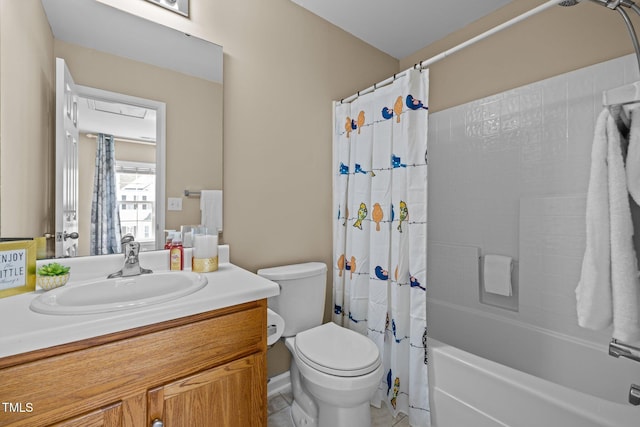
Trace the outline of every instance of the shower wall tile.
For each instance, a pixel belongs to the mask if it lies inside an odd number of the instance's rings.
[[[470,246],[464,246],[431,242],[428,247],[428,269],[433,271],[429,279],[430,283],[429,292],[431,297],[442,301],[473,306],[480,305],[477,301],[477,292],[479,280],[479,248]]]
[[[640,70],[638,66],[638,62],[636,57],[632,55],[623,58],[622,64],[623,63],[624,74],[625,84],[634,82],[640,80]]]
[[[602,92],[640,79],[635,55],[628,55],[448,109],[429,115],[429,276],[430,296],[521,321],[579,338],[599,342],[606,341],[607,333],[584,330],[577,325],[575,309],[575,289],[579,278],[585,242],[585,198],[589,176],[591,149],[595,122],[602,108]],[[515,313],[480,304],[477,291],[478,277],[472,277],[471,268],[463,268],[464,274],[457,271],[456,257],[470,258],[463,248],[478,248],[479,255],[493,253],[511,256],[519,263],[519,312]],[[431,328],[447,327],[432,321]]]

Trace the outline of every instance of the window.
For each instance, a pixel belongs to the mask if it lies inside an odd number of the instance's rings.
[[[116,170],[117,197],[120,201],[119,208],[122,235],[129,233],[144,247],[146,243],[150,243],[152,248],[155,244],[155,225],[156,221],[155,208],[155,182],[155,164],[121,161],[116,161]]]

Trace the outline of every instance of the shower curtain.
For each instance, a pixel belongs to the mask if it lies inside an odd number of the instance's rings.
[[[94,188],[91,211],[90,255],[121,253],[121,227],[116,195],[115,144],[113,136],[100,133],[97,139],[97,143],[95,163]]]
[[[384,400],[394,415],[406,413],[412,426],[429,426],[426,332],[426,284],[427,176],[428,70],[412,70],[390,84],[365,95],[358,96],[352,103],[335,103],[333,154],[334,169],[333,192],[334,223],[333,230],[333,321],[370,337],[378,345],[384,368],[384,374],[372,404],[379,405]]]

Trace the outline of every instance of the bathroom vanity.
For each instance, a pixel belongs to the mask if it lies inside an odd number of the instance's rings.
[[[221,264],[220,271],[207,274],[209,283],[196,293],[176,300],[147,307],[113,313],[66,316],[43,315],[29,311],[28,302],[38,295],[28,294],[0,300],[0,399],[0,426],[169,426],[266,426],[266,298],[278,294],[278,285],[230,264]],[[16,321],[17,334],[12,335],[12,327],[4,323]],[[10,320],[21,313],[23,318]],[[19,325],[20,321],[27,322],[28,326]]]

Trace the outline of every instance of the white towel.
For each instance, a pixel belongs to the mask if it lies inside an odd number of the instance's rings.
[[[512,296],[512,284],[511,280],[512,264],[512,258],[507,256],[495,255],[485,255],[484,258],[483,278],[485,291],[491,293],[506,296]]]
[[[613,315],[610,263],[611,259],[608,181],[607,154],[608,148],[608,123],[613,121],[608,111],[604,110],[597,119],[591,155],[591,166],[587,197],[586,218],[586,246],[582,266],[581,277],[576,290],[578,324],[583,327],[597,330],[606,328],[612,323]],[[615,135],[610,138],[619,141],[619,137],[616,130]]]
[[[626,178],[620,145],[620,136],[610,112],[606,108],[598,117],[592,149],[592,160],[587,200],[586,223],[587,227],[586,244],[580,281],[576,289],[578,322],[580,326],[592,329],[603,329],[613,323],[613,337],[629,343],[640,340],[640,283],[638,276],[636,256],[632,241],[633,227],[631,219]]]
[[[201,197],[200,205],[201,213],[201,224],[211,230],[217,231],[218,233],[222,232],[223,226],[222,216],[223,210],[223,205],[222,190],[201,190]]]

